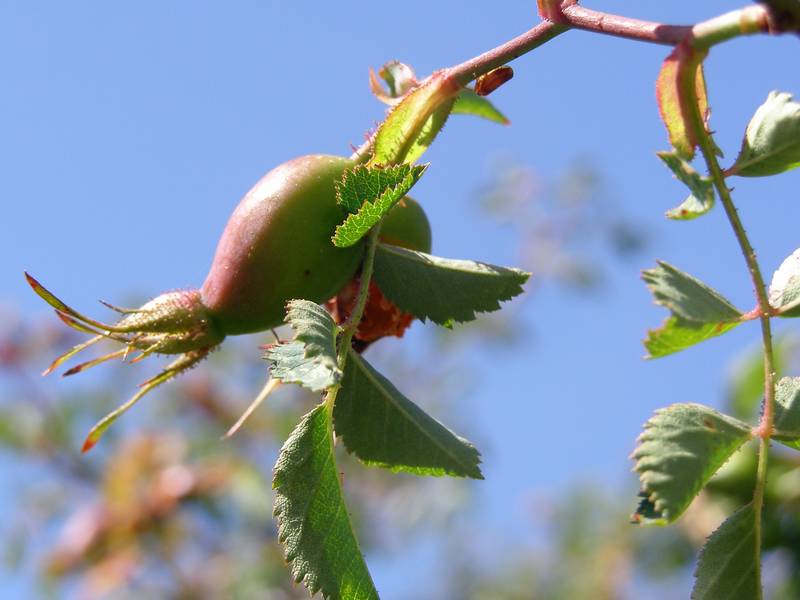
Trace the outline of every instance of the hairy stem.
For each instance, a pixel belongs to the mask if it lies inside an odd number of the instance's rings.
[[[755,252],[740,218],[716,155],[716,148],[711,136],[706,128],[696,92],[694,77],[697,69],[689,69],[692,76],[682,83],[682,93],[692,100],[689,104],[691,124],[714,185],[742,253],[744,257],[757,300],[757,309],[762,333],[764,376],[765,385],[763,407],[761,420],[754,432],[760,437],[757,473],[753,497],[753,505],[755,516],[754,526],[756,554],[754,558],[757,578],[761,582],[761,518],[767,474],[769,443],[773,428],[775,404],[775,366],[770,318],[772,313],[763,276]],[[759,586],[759,599],[762,594]]]

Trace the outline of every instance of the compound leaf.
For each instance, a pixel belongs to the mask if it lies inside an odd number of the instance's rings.
[[[675,152],[661,152],[656,153],[678,179],[690,190],[690,195],[681,205],[666,212],[666,217],[675,220],[689,220],[699,217],[712,209],[715,201],[715,194],[712,180],[708,177],[701,176],[690,164]]]
[[[636,461],[635,470],[639,475],[643,494],[649,502],[647,506],[648,514],[638,514],[637,522],[645,523],[669,523],[677,519],[685,510],[697,494],[713,475],[741,445],[752,437],[750,427],[745,423],[704,406],[696,404],[676,404],[657,411],[645,425],[632,458]]]
[[[511,268],[500,267],[473,261],[442,258],[386,244],[379,244],[375,258],[374,279],[385,296],[401,309],[423,320],[429,319],[438,324],[448,326],[454,322],[474,321],[476,312],[494,311],[500,308],[500,301],[509,300],[523,291],[522,286],[530,277],[530,273]]]
[[[341,183],[337,185],[337,196],[339,203],[352,213],[337,227],[332,240],[337,247],[348,247],[354,245],[396,205],[416,183],[425,171],[427,166],[398,165],[393,167],[384,168],[360,166],[345,172]]]
[[[456,435],[404,396],[384,377],[356,353],[351,352],[346,366],[343,380],[337,396],[333,414],[335,431],[349,451],[366,463],[398,471],[405,471],[420,475],[448,475],[483,479],[479,468],[480,454],[470,442]]]
[[[267,349],[265,357],[269,362],[273,377],[286,383],[296,383],[316,392],[321,391],[336,384],[342,378],[342,373],[337,364],[335,341],[338,329],[336,324],[327,311],[315,303],[305,300],[290,300],[287,306],[287,321],[295,329],[295,337],[292,342],[276,344]]]
[[[279,522],[279,539],[285,548],[286,560],[290,563],[294,581],[303,583],[312,595],[320,591],[324,598],[334,600],[377,600],[378,596],[354,534],[343,496],[334,456],[333,439],[330,414],[325,404],[320,404],[303,418],[282,447],[274,469],[273,484],[276,494],[273,511]]]
[[[756,513],[751,503],[740,509],[725,521],[709,537],[701,550],[694,575],[696,580],[691,596],[691,600],[751,600],[761,597],[761,585],[758,578],[756,559],[757,553],[755,527]]]
[[[747,127],[740,152],[733,166],[726,172],[730,175],[751,176],[766,176],[780,173],[800,166],[800,104],[794,100],[791,94],[773,91],[768,96],[766,101],[756,111]]]

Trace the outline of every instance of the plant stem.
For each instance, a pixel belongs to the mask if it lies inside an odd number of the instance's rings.
[[[365,255],[360,276],[360,280],[355,304],[353,310],[345,323],[341,326],[338,343],[338,367],[343,372],[346,366],[351,347],[352,339],[357,330],[365,309],[374,266],[374,261],[381,225],[381,221],[370,230],[367,237]],[[329,413],[332,414],[333,405],[341,385],[340,383],[332,387],[327,391],[325,399]]]
[[[691,33],[692,27],[683,25],[668,25],[660,23],[644,21],[623,16],[614,15],[585,8],[576,4],[562,8],[561,12],[562,22],[574,28],[603,34],[646,42],[667,45],[676,45]]]
[[[543,21],[531,29],[507,42],[447,70],[449,76],[454,78],[460,85],[464,86],[481,76],[525,54],[551,40],[560,34],[568,30],[570,26],[549,21]]]
[[[348,319],[342,326],[339,345],[339,367],[343,369],[352,339],[357,330],[365,309],[369,293],[369,287],[373,271],[374,261],[381,224],[379,223],[372,228],[367,237],[367,245],[361,271],[359,287],[355,305]]]
[[[755,487],[752,500],[755,516],[754,528],[756,553],[754,558],[757,580],[761,582],[761,518],[767,474],[769,443],[773,428],[775,404],[775,366],[770,318],[772,313],[763,276],[754,250],[744,227],[725,181],[725,177],[717,159],[715,144],[706,128],[697,97],[694,76],[696,69],[690,69],[692,77],[682,83],[682,93],[692,100],[689,104],[691,124],[714,185],[745,260],[757,300],[757,309],[762,333],[764,376],[764,399],[761,421],[753,433],[760,437],[758,462]],[[759,586],[759,598],[761,598],[761,587]]]
[[[753,5],[721,15],[695,25],[672,25],[647,21],[591,10],[576,4],[570,4],[560,9],[557,21],[544,20],[524,33],[492,49],[462,63],[446,69],[448,77],[453,78],[460,86],[466,86],[477,78],[530,52],[572,28],[644,42],[674,46],[688,39],[695,48],[702,49],[744,34],[770,31],[769,9],[761,5]],[[360,163],[366,162],[371,155],[375,133],[353,152],[350,158]]]
[[[674,46],[687,39],[697,40],[696,48],[706,48],[723,41],[745,34],[769,31],[769,12],[766,7],[759,5],[748,6],[691,26],[685,25],[672,25],[646,21],[587,9],[577,4],[571,4],[560,9],[557,21],[544,21],[521,35],[493,49],[449,69],[447,73],[462,85],[466,85],[480,76],[517,58],[538,47],[571,28],[645,42]]]

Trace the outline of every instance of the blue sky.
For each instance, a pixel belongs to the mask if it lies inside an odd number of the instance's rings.
[[[346,154],[383,115],[383,107],[368,93],[367,70],[395,58],[413,65],[419,75],[464,60],[520,33],[538,21],[533,2],[464,3],[408,0],[401,4],[366,2],[299,4],[270,2],[0,3],[0,155],[4,217],[0,223],[0,302],[32,318],[49,312],[22,281],[22,269],[29,270],[76,307],[92,307],[98,297],[110,300],[201,284],[227,217],[243,193],[267,170],[289,158],[306,153]],[[638,273],[662,258],[708,282],[745,310],[754,303],[745,267],[721,210],[691,223],[670,223],[661,216],[685,194],[653,154],[668,147],[654,101],[654,80],[668,49],[573,31],[514,63],[515,78],[492,97],[514,123],[508,128],[465,118],[453,119],[425,157],[433,164],[415,191],[434,224],[434,253],[512,265],[517,258],[502,226],[488,222],[475,207],[475,192],[490,179],[495,157],[509,156],[546,178],[556,177],[582,156],[596,165],[621,211],[643,225],[651,241],[642,256],[611,265],[610,284],[599,296],[583,298],[549,285],[533,286],[525,311],[536,337],[515,355],[486,351],[477,388],[466,399],[460,427],[465,435],[484,443],[486,481],[479,486],[482,520],[476,543],[490,543],[496,532],[525,536],[516,525],[531,494],[555,495],[569,483],[588,476],[608,487],[635,486],[628,458],[641,425],[656,408],[679,400],[719,404],[723,377],[733,356],[759,339],[756,326],[745,327],[677,356],[651,362],[641,361],[643,332],[661,322],[665,312],[652,305]],[[714,129],[728,160],[734,159],[748,117],[774,88],[800,94],[800,72],[796,67],[797,37],[741,39],[713,50],[706,64]],[[773,178],[735,181],[735,197],[766,274],[800,245],[800,172]],[[617,0],[592,4],[594,8],[676,23],[693,22],[740,6],[734,2],[674,3]],[[400,597],[402,586],[386,567],[375,575]]]

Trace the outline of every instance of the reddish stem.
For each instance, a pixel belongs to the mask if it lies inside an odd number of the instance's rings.
[[[693,26],[683,25],[669,25],[605,13],[585,8],[576,4],[562,7],[560,22],[575,28],[625,38],[665,45],[676,45],[690,34]]]

